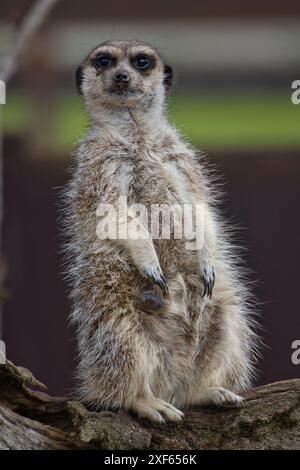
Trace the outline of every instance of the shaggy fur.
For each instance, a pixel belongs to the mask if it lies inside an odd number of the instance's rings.
[[[74,172],[65,196],[67,211],[66,225],[70,237],[68,245],[68,272],[72,288],[72,320],[77,328],[79,355],[78,379],[81,400],[98,408],[128,409],[145,418],[160,422],[183,419],[180,409],[193,404],[238,404],[243,400],[236,393],[250,386],[257,342],[248,304],[249,295],[236,264],[238,258],[229,241],[228,232],[216,209],[216,195],[218,188],[205,166],[204,157],[197,154],[167,121],[164,108],[166,90],[172,79],[171,67],[165,65],[157,51],[147,44],[134,41],[118,41],[103,44],[92,51],[77,72],[77,87],[84,97],[90,120],[90,128],[77,151]],[[99,202],[115,204],[121,194],[129,203],[162,204],[202,203],[204,210],[204,245],[200,251],[186,250],[186,239],[152,240],[150,236],[142,240],[99,240],[96,234],[98,220],[96,213]],[[114,90],[112,86],[115,72],[121,69],[131,75],[127,89]],[[152,67],[146,71],[137,70],[132,63],[138,53],[151,57]],[[99,67],[96,59],[104,53],[113,57],[113,64],[108,67]],[[147,293],[142,303],[141,298],[146,289]]]

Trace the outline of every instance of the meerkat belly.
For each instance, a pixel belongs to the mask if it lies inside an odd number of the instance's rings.
[[[193,366],[192,356],[198,342],[197,323],[193,321],[188,308],[188,294],[190,278],[200,285],[200,277],[194,251],[189,249],[192,242],[193,234],[189,234],[184,228],[184,219],[189,218],[187,225],[191,225],[191,208],[194,204],[194,200],[185,181],[172,165],[157,164],[154,166],[148,167],[132,185],[130,193],[138,211],[145,207],[147,215],[147,225],[163,272],[167,280],[169,288],[169,294],[165,297],[157,288],[140,278],[140,297],[143,303],[138,305],[138,309],[146,313],[142,317],[145,332],[151,339],[151,343],[156,352],[158,359],[155,374],[159,375],[161,381],[165,371],[161,371],[160,364],[176,364],[177,375],[172,372],[174,381],[185,381]],[[191,354],[186,354],[189,349]],[[174,382],[170,378],[170,383]]]

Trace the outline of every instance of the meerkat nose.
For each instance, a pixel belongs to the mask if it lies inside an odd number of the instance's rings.
[[[113,79],[116,84],[126,84],[129,82],[130,78],[130,76],[128,72],[124,71],[117,71],[114,76]]]

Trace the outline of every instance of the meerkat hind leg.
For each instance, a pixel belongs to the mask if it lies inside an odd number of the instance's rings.
[[[237,406],[241,406],[244,400],[244,398],[234,393],[229,390],[222,387],[210,387],[202,394],[199,404],[204,405],[212,405],[217,407],[230,406],[230,405]]]
[[[167,421],[177,422],[183,420],[184,414],[173,405],[161,399],[155,398],[139,398],[131,405],[130,409],[135,413],[141,418],[144,418],[154,422],[163,423]]]

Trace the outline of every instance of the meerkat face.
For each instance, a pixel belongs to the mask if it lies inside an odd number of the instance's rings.
[[[165,91],[170,88],[172,81],[172,70],[170,66],[165,65],[157,51],[147,44],[135,41],[110,41],[99,46],[90,53],[84,63],[76,71],[76,81],[79,93],[83,95],[89,103],[115,107],[121,107],[150,106],[157,99],[164,99]]]

